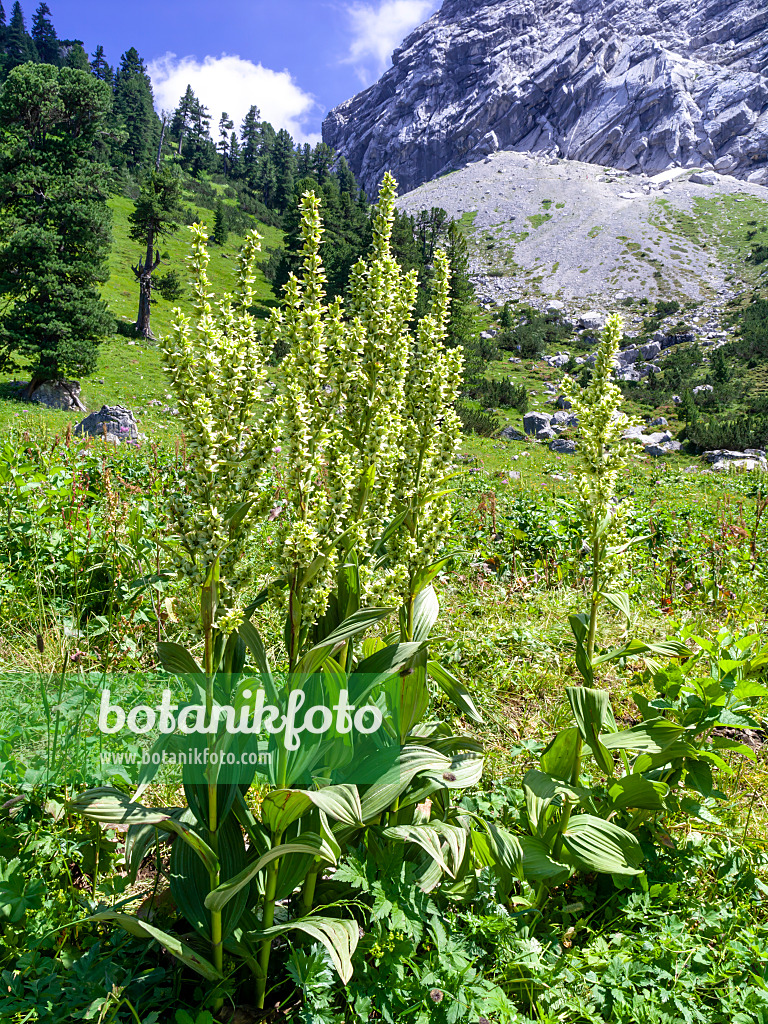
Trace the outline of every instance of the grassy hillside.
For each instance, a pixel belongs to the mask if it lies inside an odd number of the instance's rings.
[[[103,405],[123,405],[133,410],[144,432],[173,431],[173,417],[162,411],[166,404],[166,387],[157,344],[134,338],[130,329],[136,318],[138,302],[138,285],[131,269],[141,254],[141,247],[130,240],[128,218],[133,208],[132,199],[116,195],[109,202],[113,215],[113,244],[109,260],[110,277],[101,290],[115,318],[115,331],[101,346],[97,368],[91,377],[83,380],[81,399],[89,411],[97,410]],[[35,432],[44,426],[58,431],[82,418],[81,414],[44,409],[33,403],[21,403],[10,396],[9,382],[25,379],[22,372],[0,374],[0,428],[20,424]],[[220,295],[234,287],[237,255],[243,237],[231,232],[225,245],[210,244],[209,277],[215,293]],[[189,251],[190,234],[188,226],[182,225],[173,237],[164,239],[159,247],[164,261],[157,274],[175,270],[185,282],[187,278],[185,261]],[[170,329],[174,307],[179,306],[185,314],[191,312],[190,292],[187,288],[179,301],[168,302],[155,292],[151,326],[159,338]],[[260,309],[265,315],[274,303],[274,294],[260,270],[257,275],[256,294]],[[283,233],[272,226],[259,225],[263,251],[279,243]],[[193,209],[198,220],[213,232],[214,212],[186,200],[184,206]],[[163,402],[161,406],[147,405],[151,400]]]

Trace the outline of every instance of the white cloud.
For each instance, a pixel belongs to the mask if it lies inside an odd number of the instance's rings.
[[[258,105],[263,120],[269,121],[276,129],[287,128],[296,142],[320,142],[320,135],[307,130],[306,121],[319,114],[319,106],[313,97],[300,88],[287,70],[277,72],[234,55],[223,54],[219,57],[206,56],[202,61],[192,56],[180,57],[170,52],[148,64],[157,108],[174,111],[188,83],[202,103],[208,108],[212,117],[212,135],[218,135],[218,119],[225,110],[238,128],[251,105]]]
[[[423,22],[439,5],[439,0],[379,0],[375,3],[355,3],[347,7],[352,38],[348,55],[343,62],[355,65],[357,72],[364,81],[371,81],[384,70],[393,51],[413,29]]]

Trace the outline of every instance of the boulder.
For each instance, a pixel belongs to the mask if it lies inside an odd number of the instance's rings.
[[[578,326],[585,330],[601,330],[605,323],[606,318],[604,314],[594,310],[588,310],[578,318]]]
[[[660,457],[680,450],[682,446],[680,442],[674,440],[670,440],[662,443],[652,443],[644,445],[644,449],[645,453],[653,457]]]
[[[653,341],[640,348],[640,358],[644,361],[648,361],[656,358],[661,353],[662,347],[660,341]]]
[[[551,441],[549,445],[550,451],[557,454],[573,454],[576,450],[576,442],[560,438]]]
[[[678,406],[678,405],[682,404],[682,400],[681,396],[677,395],[673,395],[672,397],[672,401],[674,405]]]
[[[689,181],[695,184],[710,185],[714,185],[718,183],[718,175],[712,171],[696,172],[690,176]]]
[[[87,410],[80,400],[81,385],[78,381],[58,380],[42,382],[31,395],[31,401],[53,408],[68,411],[75,411],[86,412]]]
[[[710,393],[714,390],[713,386],[708,384],[706,384],[697,386],[692,389],[692,394],[695,396],[699,394],[706,393]]]
[[[729,450],[712,450],[703,453],[702,460],[712,465],[713,472],[721,472],[731,467],[749,470],[749,471],[757,469],[764,471],[768,470],[768,462],[764,455],[755,456],[747,452],[740,452]],[[750,452],[755,452],[760,450],[751,449]]]
[[[533,411],[525,414],[523,418],[523,422],[524,430],[527,435],[537,435],[539,431],[549,428],[551,421],[551,417],[549,414]]]
[[[561,368],[567,364],[570,358],[570,353],[559,353],[553,356],[544,356],[544,361],[550,366],[554,368]]]
[[[113,443],[136,443],[140,438],[137,424],[132,411],[120,406],[102,406],[101,410],[90,414],[76,426],[74,432],[76,436],[83,436],[102,437]]]
[[[572,408],[572,404],[565,396],[561,394],[555,399],[555,403],[560,410],[569,410]]]
[[[536,440],[541,441],[556,439],[558,434],[552,429],[547,427],[538,431],[536,435]]]
[[[499,432],[499,437],[505,440],[519,440],[521,441],[526,439],[526,434],[521,432],[512,426],[506,426]]]
[[[650,421],[649,426],[660,426],[667,428],[668,424],[667,420],[663,417],[658,417]]]

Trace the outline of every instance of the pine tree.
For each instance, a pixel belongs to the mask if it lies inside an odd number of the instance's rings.
[[[78,70],[86,71],[90,73],[91,67],[86,53],[81,43],[75,40],[69,48],[64,62],[65,66]]]
[[[51,12],[46,2],[41,2],[38,7],[33,18],[31,36],[36,48],[38,58],[40,62],[60,66],[61,62],[61,56],[59,42],[51,18]]]
[[[219,123],[219,141],[217,148],[222,157],[223,171],[224,175],[228,176],[230,172],[230,137],[234,124],[227,113],[223,111]]]
[[[6,50],[6,45],[8,28],[5,11],[2,2],[0,2],[0,71],[4,65],[4,61]]]
[[[699,412],[694,397],[690,389],[686,389],[683,396],[679,411],[681,417],[687,425],[693,425],[697,423]]]
[[[12,10],[10,22],[6,34],[4,64],[4,74],[6,75],[14,68],[30,61],[35,61],[37,56],[34,44],[30,36],[27,32],[22,10],[19,0],[15,0]]]
[[[192,124],[195,107],[198,101],[188,83],[186,90],[179,103],[173,115],[170,128],[171,136],[177,139],[177,153],[181,156],[184,139]]]
[[[155,247],[159,240],[178,231],[182,190],[181,181],[170,169],[159,167],[159,159],[156,168],[144,178],[134,209],[129,218],[131,239],[146,247],[144,258],[132,269],[139,284],[140,295],[136,326],[137,332],[145,337],[153,337],[150,324],[151,310],[152,274],[161,263],[160,254]]]
[[[216,204],[214,229],[212,235],[213,242],[219,245],[224,245],[227,241],[229,232],[227,223],[226,214],[223,203],[220,199]]]
[[[252,177],[255,173],[260,151],[262,136],[260,114],[259,108],[255,105],[250,107],[241,125],[240,135],[242,142],[241,154],[242,158],[241,164],[244,176]]]
[[[242,154],[239,140],[236,132],[232,131],[230,136],[229,145],[229,150],[230,172],[232,177],[239,177],[241,166],[241,160]]]
[[[111,328],[113,320],[96,287],[108,277],[107,260],[110,247],[110,213],[107,204],[108,170],[91,160],[93,141],[109,112],[112,97],[108,87],[84,72],[42,64],[29,64],[11,71],[0,96],[0,126],[5,142],[0,161],[0,211],[4,227],[0,257],[0,291],[5,297],[0,325],[0,358],[6,366],[24,365],[32,375],[29,394],[44,380],[91,373],[95,366],[98,342]]]
[[[136,169],[148,166],[154,158],[159,130],[159,121],[154,111],[151,83],[142,59],[134,47],[124,53],[115,77],[114,104],[115,111],[126,133],[126,139],[121,148],[130,169]]]
[[[292,138],[288,130],[282,129],[277,133],[274,144],[273,155],[276,179],[274,202],[275,208],[281,212],[285,211],[294,198],[294,186],[296,163],[296,157]]]
[[[114,82],[114,71],[106,59],[103,46],[99,45],[93,55],[90,67],[93,74],[98,80],[107,82],[111,86]]]

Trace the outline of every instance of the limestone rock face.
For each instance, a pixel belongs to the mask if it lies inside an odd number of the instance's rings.
[[[436,176],[500,150],[533,151],[652,175],[678,166],[728,174],[768,185],[768,6],[765,0],[445,0],[440,10],[409,36],[393,54],[393,65],[375,85],[332,110],[323,124],[323,140],[345,155],[370,196],[374,193],[385,170],[391,169],[404,192]]]

